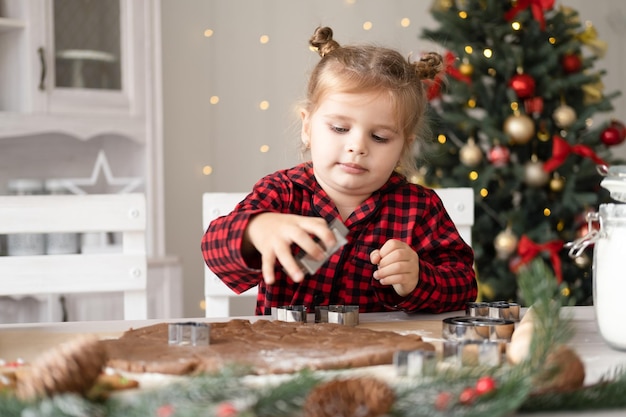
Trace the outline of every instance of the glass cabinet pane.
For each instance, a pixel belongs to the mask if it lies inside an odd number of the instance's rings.
[[[121,90],[121,71],[122,67],[120,49],[120,0],[53,0],[53,15],[55,58],[55,87],[96,89]]]

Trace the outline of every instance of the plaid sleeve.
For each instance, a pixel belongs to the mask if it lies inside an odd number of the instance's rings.
[[[408,296],[400,299],[395,293],[382,293],[381,297],[385,303],[393,304],[395,308],[410,311],[426,311],[437,313],[465,309],[467,301],[474,301],[477,295],[477,285],[473,266],[474,258],[473,251],[461,237],[438,196],[432,191],[426,193],[429,198],[421,199],[423,203],[421,219],[415,225],[414,231],[415,246],[419,256],[420,268],[419,280],[416,289]]]

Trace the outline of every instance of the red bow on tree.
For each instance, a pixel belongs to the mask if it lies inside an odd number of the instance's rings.
[[[520,259],[515,266],[515,270],[520,267],[520,266],[529,262],[542,252],[548,252],[557,281],[559,284],[563,281],[561,260],[559,256],[559,251],[563,248],[564,244],[563,241],[557,240],[546,242],[542,244],[537,244],[525,235],[522,235],[518,244],[517,251]]]
[[[444,60],[445,69],[445,73],[458,80],[470,84],[471,82],[471,78],[461,73],[454,65],[456,57],[452,52],[448,51],[445,55]],[[440,96],[441,92],[441,86],[443,82],[443,75],[437,75],[430,83],[427,92],[427,97],[429,101]]]
[[[545,21],[544,12],[553,8],[555,1],[553,0],[518,0],[514,3],[515,5],[505,14],[505,18],[509,21],[513,20],[520,12],[530,7],[533,17],[539,22],[541,30],[545,30]]]
[[[564,139],[557,135],[553,135],[553,143],[552,158],[544,163],[543,168],[545,172],[550,172],[554,170],[564,163],[570,153],[576,154],[580,156],[588,158],[592,160],[598,165],[609,165],[595,154],[592,149],[587,146],[579,144],[572,146]]]

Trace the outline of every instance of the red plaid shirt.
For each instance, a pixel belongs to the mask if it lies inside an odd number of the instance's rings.
[[[387,183],[361,204],[344,223],[349,230],[348,243],[331,256],[315,275],[308,276],[300,283],[293,283],[277,263],[275,270],[276,282],[269,286],[264,283],[260,269],[260,256],[251,264],[247,264],[240,251],[244,231],[252,215],[268,211],[322,217],[329,223],[340,216],[337,209],[315,179],[311,163],[305,163],[292,168],[276,172],[261,179],[250,194],[229,214],[213,220],[203,237],[201,246],[204,259],[211,270],[235,292],[239,293],[258,285],[256,314],[271,314],[271,307],[294,305],[305,305],[311,312],[316,305],[360,305],[360,312],[372,312],[393,310],[439,312],[465,309],[466,302],[475,300],[477,294],[472,249],[463,241],[436,193],[430,189],[407,182],[404,177],[394,173]],[[370,251],[381,248],[388,239],[398,239],[410,245],[419,254],[420,274],[416,289],[406,297],[399,296],[391,286],[384,286],[372,277],[376,267],[369,261]]]

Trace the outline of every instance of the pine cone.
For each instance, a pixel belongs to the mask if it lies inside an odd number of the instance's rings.
[[[106,362],[106,352],[104,347],[96,336],[84,336],[72,340],[46,352],[33,361],[30,367],[17,375],[16,395],[23,400],[39,398],[65,392],[73,392],[84,394],[89,390],[97,378]]]
[[[582,387],[585,379],[585,371],[584,364],[575,351],[568,347],[563,345],[559,345],[547,355],[544,366],[544,371],[537,375],[532,393],[537,394],[553,392],[565,392],[577,389]]]
[[[361,377],[363,378],[341,379],[333,380],[320,384],[311,391],[307,397],[304,406],[304,417],[375,417],[384,415],[388,413],[395,401],[395,392],[384,382],[372,377]]]

